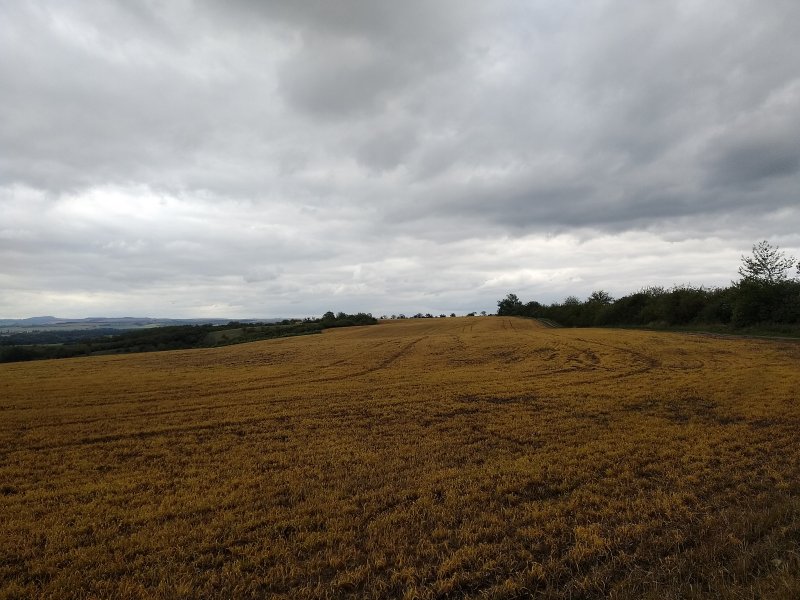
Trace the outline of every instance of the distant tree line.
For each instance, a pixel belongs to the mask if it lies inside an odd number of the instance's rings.
[[[355,314],[347,314],[343,312],[339,312],[335,314],[331,311],[327,311],[320,320],[305,320],[305,322],[318,323],[324,328],[329,328],[368,325],[376,324],[377,320],[369,313],[360,312]]]
[[[25,344],[61,344],[74,342],[82,340],[91,340],[100,338],[104,338],[118,334],[122,331],[127,331],[116,328],[92,328],[94,329],[74,330],[67,329],[49,330],[38,330],[17,332],[6,334],[0,334],[0,346],[5,346]]]
[[[431,313],[424,313],[418,312],[409,317],[404,314],[404,313],[388,315],[383,315],[379,318],[382,320],[390,319],[394,320],[413,319],[430,319],[437,318],[437,316]],[[438,315],[438,318],[453,318],[457,317],[456,313],[452,312],[448,315],[443,313]],[[477,315],[477,312],[471,312],[464,315],[468,317],[473,317]],[[486,316],[488,312],[484,311],[480,311],[480,316]]]
[[[376,324],[377,320],[368,313],[351,314],[327,312],[322,318],[290,319],[275,323],[242,323],[233,321],[225,325],[180,325],[121,331],[117,330],[99,332],[71,331],[18,333],[11,336],[0,337],[0,362],[14,362],[41,359],[96,355],[212,347],[276,338],[320,333],[326,328]]]
[[[561,302],[547,305],[534,301],[523,302],[513,293],[498,302],[498,315],[512,315],[548,319],[568,327],[607,326],[721,326],[735,329],[750,328],[795,331],[800,323],[800,280],[789,273],[795,266],[800,273],[800,266],[793,257],[788,256],[777,247],[763,241],[753,247],[752,256],[742,256],[739,280],[724,288],[711,288],[682,285],[667,289],[660,287],[646,287],[635,293],[615,299],[605,291],[596,291],[583,301],[571,295]]]

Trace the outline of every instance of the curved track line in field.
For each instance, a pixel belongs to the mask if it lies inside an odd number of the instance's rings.
[[[396,352],[383,359],[376,365],[354,372],[339,375],[308,380],[307,383],[319,383],[333,381],[339,381],[358,377],[384,369],[388,367],[406,355],[410,353],[417,344],[430,336],[424,335],[404,345]],[[297,385],[296,381],[290,385]]]
[[[580,338],[575,338],[579,341],[589,344],[594,344],[602,347],[606,347],[633,357],[645,365],[644,372],[651,371],[662,366],[662,362],[658,359],[637,350],[596,341],[591,341]]]
[[[572,363],[572,366],[559,368],[541,372],[541,375],[546,375],[566,373],[587,372],[598,370],[610,371],[611,367],[603,365],[601,359],[596,353],[586,346],[592,343],[582,339],[578,340],[585,343],[583,346],[568,343],[560,338],[559,333],[546,331],[556,343],[556,347],[551,350],[552,354],[551,359],[564,355],[563,349],[568,349],[574,352],[565,356],[566,363]],[[539,340],[542,333],[541,329],[530,329],[519,332],[524,335]],[[538,348],[534,353],[540,352]]]
[[[265,400],[205,405],[126,415],[111,415],[103,417],[54,423],[43,423],[32,427],[33,430],[68,425],[89,424],[93,422],[145,419],[154,416],[188,413],[264,405]],[[345,380],[362,376],[387,368],[413,351],[414,347],[429,336],[421,336],[409,342],[373,366],[354,372],[300,382],[296,381],[275,385],[248,386],[243,388],[237,388],[235,392],[266,391],[280,387],[295,386],[301,383],[320,383]],[[114,441],[120,435],[134,438],[139,437],[149,437],[162,433],[179,432],[182,428],[166,428],[149,434],[114,434],[98,437],[94,443],[105,441]],[[261,417],[254,419],[245,419],[241,421],[224,422],[223,425],[243,424],[268,420],[275,417]],[[219,395],[222,390],[193,394],[194,399]],[[271,399],[265,403],[271,405],[284,404],[295,400],[285,398],[281,399]],[[103,407],[117,404],[130,403],[130,400],[101,404],[92,404],[91,407]],[[32,450],[61,447],[61,445],[53,446],[33,446],[20,448]],[[80,445],[83,441],[66,444],[66,446]],[[163,400],[163,397],[150,400],[155,401]],[[198,426],[201,431],[206,426]]]
[[[350,354],[346,357],[337,360],[321,367],[322,368],[337,366],[362,356],[374,353],[378,349],[390,343],[392,339],[385,339],[378,342],[374,345],[360,352]]]
[[[354,354],[350,358],[337,360],[332,363],[315,366],[314,370],[330,367],[363,355],[373,354],[375,350],[390,343],[390,339],[378,342],[364,351]],[[192,388],[180,386],[181,387],[159,388],[160,398],[145,398],[135,401],[139,403],[160,402],[166,396],[184,393]],[[59,407],[63,409],[112,406],[119,404],[129,404],[132,400],[130,400],[93,403],[89,404],[83,403],[64,404]],[[297,373],[270,375],[257,378],[259,382],[264,381],[287,380],[291,379],[292,383],[296,383]],[[36,410],[42,407],[32,405],[30,406],[7,405],[0,407],[0,412]],[[264,364],[257,359],[251,359],[257,367]],[[203,396],[202,390],[197,390],[196,396]],[[250,388],[237,388],[241,390]]]
[[[147,418],[175,414],[183,414],[221,409],[263,405],[263,400],[255,401],[217,404],[210,404],[165,410],[122,415],[112,415],[79,420],[65,421],[36,424],[30,428],[34,430],[49,427],[60,427],[66,425],[80,425],[112,420],[116,421]],[[343,380],[368,374],[388,367],[412,351],[417,344],[428,336],[422,336],[403,346],[396,352],[385,358],[376,365],[359,371],[325,378],[320,378],[306,381],[305,383],[316,383]],[[268,386],[252,386],[236,388],[236,392],[266,390],[284,386],[266,385]],[[93,407],[102,407],[119,404],[129,404],[131,400],[110,403],[89,405]],[[219,391],[194,394],[192,398],[199,398],[217,395]],[[288,402],[287,398],[282,400],[274,399],[269,402],[271,405]],[[297,380],[285,385],[297,385]],[[162,398],[153,400],[164,400]]]
[[[112,415],[81,420],[63,421],[52,423],[44,423],[31,427],[36,430],[45,427],[57,427],[65,425],[77,425],[112,420],[116,421],[123,420],[138,419],[158,416],[215,410],[225,408],[233,408],[262,405],[265,401],[260,400],[256,401],[218,404],[219,403],[157,411],[123,415]],[[309,380],[301,383],[316,383],[348,379],[377,371],[386,368],[410,352],[413,347],[427,336],[423,336],[405,345],[398,351],[382,360],[379,364],[356,372]],[[254,385],[235,388],[235,392],[241,392],[266,390],[295,385],[302,382],[295,380],[281,385]],[[112,402],[86,405],[74,405],[69,408],[94,407],[104,407],[122,404],[131,404],[131,399]],[[211,397],[220,394],[222,390],[209,391],[205,389],[192,394],[192,399]],[[138,405],[165,400],[161,397],[139,401]],[[272,400],[270,404],[289,401]],[[187,392],[186,388],[178,388],[182,392]],[[266,377],[264,381],[270,381]]]
[[[315,383],[323,383],[329,381],[338,381],[360,376],[386,368],[406,354],[418,343],[429,336],[421,336],[404,345],[396,352],[390,355],[376,365],[349,373],[311,379],[298,379],[298,374],[259,377],[250,385],[236,387],[235,393],[265,390]],[[166,390],[159,390],[157,397],[149,397],[133,400],[129,397],[122,400],[78,404],[74,403],[60,406],[61,409],[75,409],[98,408],[131,404],[142,405],[159,402],[163,402],[165,398],[178,395],[183,396],[190,395],[192,399],[200,399],[216,396],[224,392],[229,394],[231,390],[224,388],[209,390],[205,388],[179,387],[173,387]],[[385,346],[390,341],[386,339],[354,356],[367,355],[373,353],[375,349]],[[6,410],[41,410],[41,406],[18,406],[16,407],[7,407]],[[202,409],[204,407],[190,407],[186,410]],[[228,405],[232,407],[243,405],[237,403]],[[214,408],[221,405],[209,405],[208,408]],[[70,424],[68,421],[60,424]],[[173,412],[182,412],[177,409]]]
[[[559,344],[576,352],[578,357],[583,356],[589,356],[590,368],[578,369],[571,367],[563,368],[542,372],[538,375],[544,377],[569,373],[589,373],[596,369],[607,371],[606,375],[595,377],[588,381],[571,382],[567,381],[562,382],[558,385],[569,387],[586,384],[595,381],[605,381],[623,379],[650,372],[662,366],[659,360],[636,350],[596,341],[589,340],[582,338],[575,338],[575,341],[582,342],[583,346],[571,344],[560,338],[559,330],[546,329],[545,332]],[[633,358],[631,368],[623,371],[614,372],[612,367],[602,366],[602,361],[588,346],[597,346],[610,349]],[[532,337],[540,337],[543,331],[539,330],[526,330],[524,333]]]
[[[599,377],[593,379],[593,381],[607,381],[618,380],[636,376],[651,372],[661,366],[661,362],[657,359],[640,352],[626,348],[600,342],[587,340],[580,338],[575,339],[588,345],[594,345],[611,349],[622,354],[628,355],[634,359],[632,369],[618,372],[614,372],[608,367],[604,367],[609,374]],[[591,382],[565,382],[560,385],[570,386],[586,384]],[[636,363],[640,364],[637,368]]]

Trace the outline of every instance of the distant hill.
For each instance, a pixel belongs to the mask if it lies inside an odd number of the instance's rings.
[[[61,330],[112,329],[135,329],[181,325],[223,325],[233,321],[244,323],[253,323],[258,322],[265,323],[278,322],[283,319],[225,319],[205,318],[183,319],[140,317],[91,317],[79,319],[60,318],[52,316],[39,316],[21,319],[0,319],[0,329],[9,332],[17,332],[35,330]]]
[[[17,326],[40,325],[50,324],[61,320],[56,317],[50,316],[39,316],[37,317],[33,317],[21,319],[10,319],[0,320],[0,326]]]

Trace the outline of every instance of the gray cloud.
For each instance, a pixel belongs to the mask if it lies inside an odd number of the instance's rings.
[[[766,179],[795,175],[800,167],[800,148],[783,140],[772,141],[768,140],[754,140],[748,143],[725,149],[714,165],[713,174],[714,180],[724,184],[756,184]]]
[[[725,283],[734,276],[740,253],[767,237],[800,254],[800,62],[800,41],[793,30],[800,13],[797,2],[714,1],[701,4],[662,2],[436,2],[274,2],[198,0],[184,3],[0,2],[0,261],[0,316],[25,315],[36,306],[45,312],[159,311],[159,299],[169,297],[172,314],[271,315],[335,308],[397,310],[489,309],[509,285],[546,299],[606,284],[620,293],[657,280],[695,276],[703,283]],[[606,271],[581,258],[585,248],[618,261]],[[631,255],[648,257],[643,264],[619,264]]]
[[[776,90],[753,112],[738,115],[734,122],[713,139],[710,145],[710,162],[708,172],[711,183],[721,186],[766,185],[770,179],[797,176],[800,165],[800,113],[796,110],[800,104],[800,80],[796,80],[783,89]]]

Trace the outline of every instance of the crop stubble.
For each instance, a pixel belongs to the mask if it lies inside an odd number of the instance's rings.
[[[223,348],[0,365],[0,597],[374,597],[564,597],[581,598],[800,597],[800,345],[788,343],[614,330],[543,328],[533,321],[507,318],[452,318],[402,321]]]

